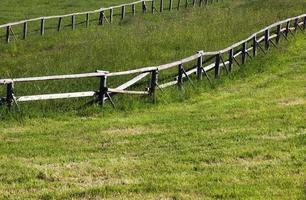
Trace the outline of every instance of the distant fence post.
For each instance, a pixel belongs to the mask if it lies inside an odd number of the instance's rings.
[[[6,101],[8,109],[10,110],[13,105],[14,97],[14,86],[13,82],[9,83],[7,85],[7,90]]]
[[[10,34],[11,26],[7,26],[6,29],[6,42],[9,43],[10,41]]]
[[[169,11],[171,11],[173,6],[173,0],[169,0]]]
[[[220,56],[221,56],[219,52],[216,56],[215,61],[215,78],[219,78],[220,74],[221,70],[220,72]]]
[[[290,21],[287,21],[286,26],[285,35],[287,38],[290,30]]]
[[[230,73],[232,71],[233,61],[234,55],[234,51],[235,50],[231,49],[229,51],[229,67],[228,68]]]
[[[99,23],[97,24],[102,25],[104,24],[104,10],[103,10],[101,11],[100,12],[99,19]]]
[[[109,23],[113,23],[113,9],[112,7],[109,11]]]
[[[101,75],[100,81],[99,96],[99,104],[103,107],[105,103],[105,99],[107,91],[107,76],[103,75],[102,77]]]
[[[242,49],[241,60],[242,64],[245,64],[246,60],[247,48],[247,42],[244,42],[242,45]]]
[[[28,23],[26,22],[24,22],[23,31],[23,39],[26,39],[27,35],[28,27]]]
[[[86,28],[88,28],[90,24],[90,18],[89,13],[86,13]]]
[[[178,66],[178,77],[177,82],[179,90],[180,89],[182,89],[183,85],[183,66],[184,65],[180,64]]]
[[[122,13],[121,11],[121,19],[124,19],[125,15],[125,6],[123,5],[121,9]]]
[[[265,49],[268,50],[270,45],[269,42],[269,40],[270,32],[268,28],[267,30],[265,30],[264,40],[265,44]]]
[[[277,26],[276,35],[277,35],[276,38],[276,44],[279,44],[280,39],[281,35],[281,25],[279,25]]]
[[[154,14],[155,8],[155,0],[152,0],[151,3],[151,10],[152,14]]]
[[[145,13],[146,13],[146,8],[147,10],[146,5],[145,1],[142,1],[142,12]]]
[[[303,19],[303,30],[306,30],[306,15]]]
[[[296,18],[294,21],[294,31],[297,32],[298,30],[299,22],[299,18]]]
[[[59,17],[58,22],[57,31],[59,32],[61,29],[62,17]]]
[[[72,30],[75,30],[76,26],[75,19],[75,15],[72,15]]]
[[[45,19],[43,19],[45,18],[41,19],[41,23],[40,32],[41,35],[44,35],[45,31]]]
[[[257,38],[256,34],[253,38],[253,55],[254,57],[257,56]]]
[[[131,6],[133,15],[134,17],[136,14],[136,9],[135,4],[131,4],[133,5]]]
[[[158,69],[154,70],[151,73],[151,80],[150,84],[149,93],[151,96],[153,100],[154,103],[156,100],[156,87],[158,84]]]
[[[163,0],[160,0],[160,12],[163,12]]]
[[[203,64],[203,51],[196,52],[201,55],[200,56],[197,60],[197,78],[198,80],[202,80],[202,72],[203,68],[202,70]]]

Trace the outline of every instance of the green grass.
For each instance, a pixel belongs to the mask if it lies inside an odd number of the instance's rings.
[[[19,41],[10,45],[0,44],[0,71],[1,77],[20,77],[75,73],[91,72],[98,69],[102,70],[117,71],[161,64],[180,59],[193,54],[197,51],[202,49],[206,51],[216,50],[227,46],[276,21],[303,13],[306,6],[305,1],[298,0],[293,3],[288,0],[248,1],[242,0],[232,1],[228,0],[205,8],[190,9],[163,13],[154,15],[150,14],[136,17],[128,17],[123,21],[116,25],[102,27],[94,26],[88,29],[79,29],[74,32],[68,30],[54,34],[47,31],[45,37],[33,36],[26,41]],[[65,81],[24,84],[16,84],[16,95],[42,94],[56,92],[67,92],[93,90],[98,90],[98,79]],[[20,104],[25,115],[41,115],[41,109],[45,113],[74,111],[85,101],[66,100],[64,101],[52,101],[29,104]],[[110,80],[110,86],[117,85],[121,80]]]
[[[305,90],[306,60],[306,39],[304,35],[299,35],[296,40],[292,40],[289,46],[283,45],[279,49],[271,50],[267,56],[261,56],[236,71],[231,78],[222,78],[214,89],[206,89],[182,102],[159,104],[146,109],[127,112],[106,113],[88,117],[61,116],[45,118],[26,119],[21,122],[0,122],[0,193],[2,198],[17,199],[35,198],[48,199],[97,199],[101,198],[114,199],[251,199],[305,199],[305,178],[306,128],[305,124],[306,96]]]

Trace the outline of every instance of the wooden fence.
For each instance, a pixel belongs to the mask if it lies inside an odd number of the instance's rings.
[[[25,40],[28,36],[29,30],[29,22],[39,22],[39,29],[40,35],[44,35],[46,30],[46,24],[47,20],[56,20],[57,22],[56,29],[58,32],[62,30],[64,19],[68,18],[70,22],[68,26],[73,30],[75,30],[78,24],[85,24],[86,28],[90,26],[91,21],[96,21],[90,19],[90,15],[98,14],[97,25],[103,25],[106,23],[112,23],[114,19],[115,13],[121,13],[117,15],[119,15],[121,19],[125,18],[127,12],[127,8],[130,7],[132,16],[135,16],[137,11],[137,6],[140,5],[141,13],[152,12],[150,13],[158,12],[162,12],[165,10],[171,10],[175,8],[179,10],[182,7],[186,8],[191,6],[195,7],[197,5],[201,7],[210,3],[218,2],[220,0],[185,0],[185,2],[177,0],[177,4],[174,8],[173,4],[173,0],[169,0],[168,4],[163,0],[141,0],[135,2],[124,4],[119,5],[106,8],[102,8],[95,10],[83,12],[73,13],[62,15],[41,17],[25,20],[0,25],[0,32],[3,28],[5,31],[5,40],[8,44],[12,39],[17,39],[16,33],[13,29],[18,26],[22,26],[21,38]],[[77,17],[79,16],[83,17],[81,22],[77,22]],[[156,8],[157,1],[158,1],[159,7],[160,8]]]
[[[0,80],[0,85],[6,86],[6,97],[1,98],[2,104],[6,104],[9,110],[14,104],[18,106],[18,102],[22,102],[57,99],[88,97],[94,97],[94,102],[98,102],[102,107],[108,99],[114,107],[115,105],[111,97],[115,94],[138,95],[149,95],[155,98],[155,94],[158,89],[162,89],[170,86],[175,85],[181,90],[185,79],[193,83],[190,75],[196,75],[197,79],[201,81],[204,76],[210,81],[209,72],[213,70],[215,78],[219,78],[221,74],[222,69],[228,74],[230,74],[234,65],[243,65],[247,60],[255,57],[259,51],[266,53],[268,49],[272,46],[276,47],[282,38],[288,40],[289,35],[294,35],[298,30],[305,31],[306,27],[306,14],[287,19],[273,24],[253,34],[246,39],[236,43],[229,47],[219,51],[211,52],[198,51],[196,54],[178,61],[154,67],[149,67],[126,71],[117,72],[99,71],[91,73],[66,75],[35,77],[24,78],[4,79]],[[45,81],[71,79],[90,78],[100,78],[100,84],[97,91],[91,91],[68,93],[49,94],[29,96],[15,96],[14,89],[15,84],[26,82]],[[135,75],[134,78],[114,88],[109,88],[106,80],[110,77],[127,76]],[[149,75],[150,75],[150,83],[147,89],[143,91],[132,91],[127,89]],[[172,80],[163,83],[159,83],[158,77],[160,73],[170,69],[176,69],[176,73],[173,75]],[[188,69],[184,66],[193,62],[197,64]]]

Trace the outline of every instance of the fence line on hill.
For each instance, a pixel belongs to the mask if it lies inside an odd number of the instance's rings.
[[[5,41],[8,43],[13,39],[17,38],[13,27],[20,25],[22,25],[22,39],[27,39],[29,31],[28,27],[30,22],[35,22],[40,21],[40,25],[39,29],[40,35],[44,36],[46,29],[46,21],[48,20],[57,19],[57,26],[56,28],[59,33],[63,27],[63,22],[64,18],[71,17],[71,24],[68,25],[74,30],[76,29],[77,21],[76,16],[85,16],[85,21],[80,22],[85,24],[86,29],[90,24],[90,15],[99,13],[98,21],[98,25],[103,25],[107,22],[112,24],[115,13],[115,9],[119,9],[121,19],[124,19],[126,15],[126,7],[130,6],[132,11],[132,15],[135,16],[136,14],[136,5],[141,4],[141,12],[146,13],[148,9],[153,13],[158,12],[156,11],[163,12],[166,8],[164,6],[165,3],[164,0],[139,0],[134,2],[119,5],[106,8],[101,8],[96,10],[81,12],[67,14],[63,15],[51,16],[39,17],[0,25],[0,30],[5,28]],[[200,7],[206,5],[210,3],[218,2],[220,0],[192,0],[192,2],[189,0],[185,0],[185,4],[180,0],[178,0],[176,9],[177,7],[178,11],[182,5],[185,9],[191,5],[194,7],[198,4]],[[174,8],[173,4],[173,0],[169,0],[168,9],[170,12]],[[159,9],[156,8],[155,3],[159,1]],[[146,4],[152,3],[150,7]],[[106,12],[110,12],[107,16]]]
[[[173,85],[177,85],[179,89],[183,89],[183,84],[186,79],[192,84],[194,84],[191,78],[191,74],[195,74],[198,80],[202,80],[204,76],[210,81],[209,71],[214,71],[215,78],[220,78],[222,67],[229,75],[233,68],[234,64],[241,65],[245,64],[247,60],[255,57],[260,49],[264,54],[272,46],[277,47],[282,37],[288,40],[289,35],[294,35],[299,29],[304,32],[306,29],[306,13],[299,16],[280,21],[269,26],[253,34],[247,38],[219,51],[211,52],[198,51],[197,53],[181,60],[159,66],[149,67],[126,71],[117,72],[99,71],[91,73],[63,75],[36,77],[5,79],[0,79],[0,85],[6,86],[6,97],[1,98],[2,104],[6,104],[9,110],[15,103],[18,108],[18,102],[23,102],[43,100],[90,97],[94,97],[93,102],[98,102],[102,107],[108,99],[114,107],[116,107],[111,97],[115,94],[140,95],[149,95],[155,100],[155,94],[157,89],[162,89]],[[68,93],[49,94],[29,96],[15,96],[14,89],[14,85],[17,83],[41,81],[61,80],[68,79],[91,78],[89,77],[100,78],[100,83],[98,91],[91,91]],[[133,79],[132,79],[115,88],[109,88],[107,85],[107,78],[130,75],[136,75]],[[171,81],[165,83],[159,84],[158,77],[159,73],[163,71],[177,68],[177,72]],[[151,76],[148,88],[144,91],[132,91],[127,89],[149,75]],[[196,60],[196,65],[191,68],[186,70],[184,65]]]

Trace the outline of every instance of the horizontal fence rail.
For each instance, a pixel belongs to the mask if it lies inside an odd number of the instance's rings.
[[[208,73],[213,71],[215,78],[219,78],[222,70],[229,74],[232,72],[234,65],[244,65],[248,59],[252,59],[257,55],[259,51],[266,53],[272,46],[276,47],[282,38],[287,40],[290,35],[294,35],[298,30],[302,31],[306,31],[306,14],[280,21],[269,26],[253,34],[247,38],[219,51],[209,52],[199,51],[193,55],[178,61],[158,66],[141,68],[133,70],[117,72],[99,71],[91,73],[50,76],[6,79],[0,79],[0,85],[6,86],[6,96],[1,98],[1,104],[6,105],[10,110],[14,104],[18,106],[18,102],[58,99],[89,97],[94,97],[94,101],[103,106],[108,99],[115,108],[112,97],[116,94],[137,95],[148,95],[152,97],[155,102],[155,91],[172,86],[177,85],[179,89],[183,89],[183,84],[185,80],[189,81],[193,86],[191,75],[196,75],[197,80],[202,80],[205,76],[211,83],[211,78]],[[25,82],[47,81],[73,79],[79,79],[81,78],[97,78],[101,81],[96,91],[91,91],[68,93],[48,94],[28,96],[15,96],[14,85]],[[124,83],[114,88],[109,88],[107,84],[107,79],[111,77],[128,76],[134,75],[135,77]],[[175,69],[176,73],[169,82],[159,83],[159,74],[170,69]],[[138,91],[126,90],[129,88],[149,76],[150,80],[148,86],[145,90]],[[190,68],[185,70],[185,66],[191,63],[196,63]]]
[[[28,37],[29,29],[29,23],[35,22],[39,22],[39,29],[40,35],[44,35],[47,29],[46,26],[48,20],[55,20],[56,26],[56,30],[59,32],[65,27],[70,26],[72,30],[75,30],[78,24],[85,24],[86,28],[90,26],[91,22],[96,20],[91,20],[91,15],[97,14],[98,25],[103,25],[107,23],[111,24],[113,22],[114,16],[120,15],[120,19],[124,19],[127,13],[127,8],[131,8],[132,16],[135,16],[137,7],[140,7],[140,12],[143,13],[149,12],[153,13],[158,12],[162,12],[167,9],[170,11],[174,9],[173,4],[173,0],[168,0],[170,4],[166,4],[163,0],[142,0],[110,7],[106,8],[101,8],[96,10],[81,12],[72,13],[63,15],[47,16],[34,18],[0,25],[0,32],[3,28],[5,31],[5,36],[4,36],[6,43],[10,42],[17,39],[17,35],[14,28],[20,25],[22,30],[20,35],[22,39],[26,39]],[[207,4],[217,2],[220,0],[192,0],[192,2],[186,0],[184,4],[179,0],[176,6],[177,10],[181,8],[188,8],[191,4],[194,8],[195,5],[202,6],[209,5]],[[64,26],[64,19],[69,18],[69,25]],[[77,17],[83,17],[81,22],[77,22]],[[159,9],[156,7],[157,1],[160,7]],[[168,6],[168,9],[165,7],[163,6]]]

